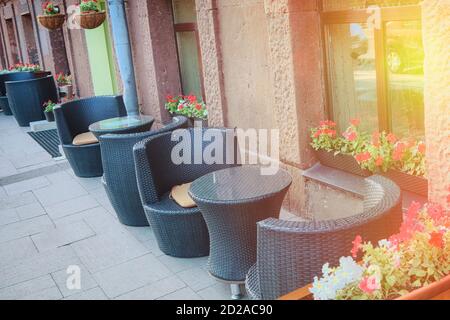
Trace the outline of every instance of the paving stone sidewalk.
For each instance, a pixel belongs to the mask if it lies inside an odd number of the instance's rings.
[[[207,258],[181,259],[166,256],[159,250],[152,229],[127,227],[120,224],[101,184],[100,178],[82,179],[76,177],[65,161],[55,161],[33,140],[26,133],[26,129],[19,128],[12,117],[7,117],[0,113],[0,299],[213,299],[230,299],[230,287],[212,279],[206,271]],[[67,271],[70,266],[75,266],[81,271],[81,288],[70,290],[67,284],[73,284]]]

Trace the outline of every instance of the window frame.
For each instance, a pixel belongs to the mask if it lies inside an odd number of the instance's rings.
[[[388,102],[388,74],[386,69],[385,42],[385,36],[386,32],[385,28],[386,22],[397,21],[421,20],[421,5],[407,5],[395,7],[380,7],[381,28],[374,28],[375,63],[376,81],[377,108],[378,112],[378,130],[392,132],[392,122]],[[366,9],[348,9],[332,11],[323,11],[323,1],[320,1],[320,14],[321,34],[323,46],[323,62],[325,75],[326,105],[326,111],[329,119],[333,119],[333,103],[332,101],[329,75],[329,53],[326,44],[326,26],[333,24],[360,23],[366,23],[371,15]]]
[[[176,49],[178,64],[178,70],[179,68],[181,86],[183,89],[183,80],[181,74],[181,64],[178,46],[177,33],[182,32],[194,32],[196,40],[197,50],[198,54],[197,56],[199,68],[200,83],[202,98],[203,102],[206,103],[205,96],[204,83],[203,72],[203,68],[201,54],[201,49],[198,29],[197,27],[197,23],[177,23],[173,22],[174,30],[174,35],[177,51]],[[174,16],[173,13],[173,7],[172,10],[172,16]],[[189,94],[184,92],[183,92],[183,94]]]

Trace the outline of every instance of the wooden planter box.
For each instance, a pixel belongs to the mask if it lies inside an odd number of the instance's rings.
[[[413,291],[407,294],[394,300],[450,300],[450,274],[442,279],[429,285]],[[313,297],[309,290],[312,286],[310,285],[304,287],[283,296],[278,299],[281,300],[309,300],[313,299]]]
[[[428,180],[423,177],[419,177],[407,174],[399,171],[394,170],[390,170],[382,175],[390,179],[396,183],[402,190],[404,190],[415,193],[422,196],[427,197],[428,195]]]
[[[330,152],[323,150],[317,150],[316,153],[317,157],[322,165],[323,165],[344,171],[357,175],[365,177],[372,175],[372,173],[366,170],[363,170],[353,156],[341,154],[334,155],[334,152]]]
[[[56,14],[54,15],[40,15],[37,17],[40,24],[44,27],[49,30],[54,30],[58,29],[62,27],[65,21],[65,14]]]

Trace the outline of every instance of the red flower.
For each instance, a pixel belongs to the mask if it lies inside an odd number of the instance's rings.
[[[367,161],[371,158],[371,154],[368,152],[362,152],[364,153],[360,153],[355,156],[355,159],[359,162],[363,162]]]
[[[426,147],[424,143],[419,143],[418,147],[418,151],[422,154],[425,154],[426,150]]]
[[[195,103],[197,99],[194,95],[189,95],[185,97],[190,103]]]
[[[395,161],[399,161],[402,160],[406,146],[404,143],[398,143],[395,147],[393,154],[393,158]]]
[[[351,252],[353,258],[356,258],[359,251],[361,247],[362,241],[362,237],[359,235],[357,235],[352,243],[353,245],[353,246],[350,252]]]
[[[393,133],[389,133],[387,136],[387,141],[393,144],[393,142],[394,144],[397,140],[396,136]]]
[[[350,122],[352,125],[356,127],[360,125],[360,119],[351,119]]]
[[[442,232],[434,232],[432,233],[431,233],[429,242],[430,244],[431,245],[437,248],[442,249],[444,244]]]
[[[201,109],[202,111],[202,106],[200,104],[196,104],[195,108],[200,111]]]
[[[383,165],[384,160],[383,157],[379,156],[378,157],[375,162],[375,165],[379,167]]]
[[[317,130],[314,134],[314,138],[318,138],[323,132],[322,130]]]
[[[182,105],[181,103],[178,107],[178,110],[182,110],[184,107],[183,103]]]
[[[335,127],[336,125],[336,123],[330,120],[326,120],[324,121],[320,121],[320,126],[322,126]]]

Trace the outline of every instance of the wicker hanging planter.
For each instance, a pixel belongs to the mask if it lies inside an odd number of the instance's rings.
[[[105,11],[102,11],[98,12],[87,12],[76,15],[75,18],[76,22],[79,24],[81,28],[86,29],[94,29],[100,26],[105,21],[106,17],[106,13]]]
[[[50,30],[55,30],[60,28],[64,25],[66,15],[64,14],[54,14],[52,15],[39,15],[38,18],[39,23],[44,27]]]

